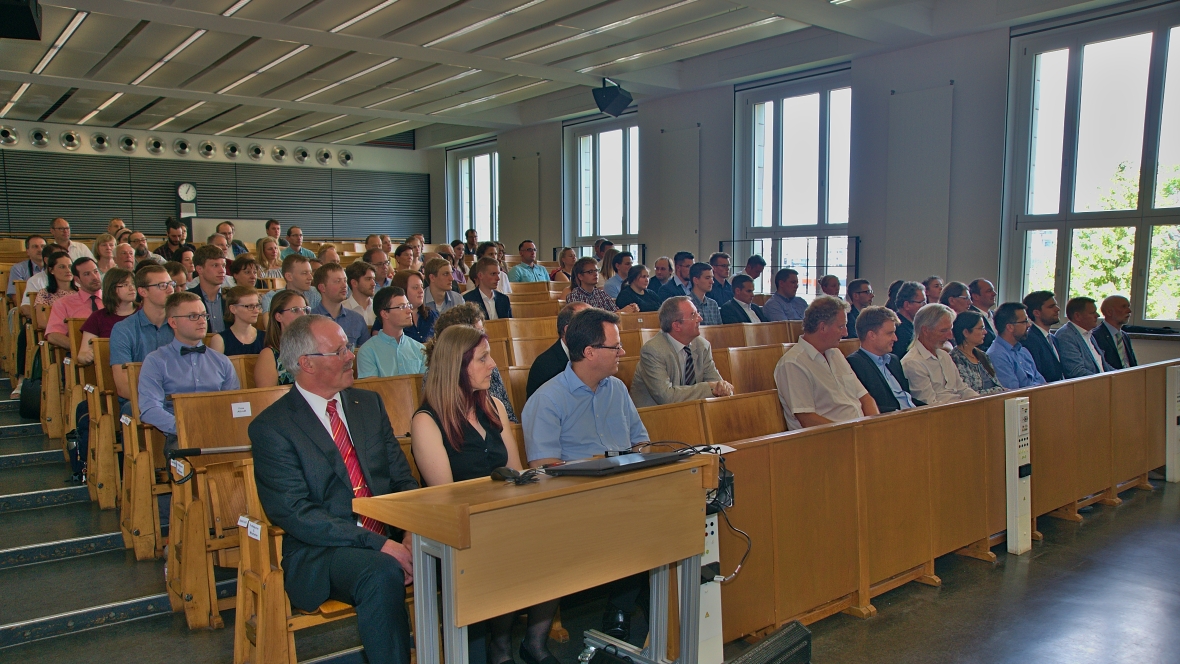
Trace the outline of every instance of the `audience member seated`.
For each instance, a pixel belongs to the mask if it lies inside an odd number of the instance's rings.
[[[439,314],[434,310],[427,308],[424,303],[425,299],[425,289],[423,275],[416,271],[399,271],[394,276],[392,282],[393,286],[403,289],[408,301],[412,306],[413,324],[405,329],[405,334],[423,345],[435,334],[435,325]]]
[[[476,230],[472,228],[467,230],[465,234],[466,242],[463,247],[464,255],[469,255],[478,258],[477,253],[477,249],[479,245],[478,240],[478,236]]]
[[[107,230],[107,234],[114,235],[125,228],[125,222],[120,218],[115,217],[108,222]]]
[[[989,355],[980,348],[986,332],[982,319],[982,314],[974,311],[968,311],[956,316],[952,329],[956,345],[950,354],[965,385],[981,395],[1004,391],[1005,389],[998,379]]]
[[[414,269],[415,260],[415,256],[413,248],[406,244],[400,244],[395,249],[393,255],[393,266],[395,271],[405,271]]]
[[[195,269],[193,261],[195,254],[195,249],[186,248],[179,252],[179,257],[178,262],[186,269],[186,282],[195,278]]]
[[[711,345],[700,334],[701,317],[694,303],[687,297],[677,296],[664,301],[659,310],[660,326],[662,333],[653,337],[643,345],[630,390],[631,396],[637,408],[733,394],[733,387],[721,377],[713,362]]]
[[[1050,291],[1035,291],[1025,296],[1023,303],[1032,323],[1028,334],[1022,344],[1031,354],[1037,369],[1047,382],[1055,382],[1063,379],[1062,367],[1050,326],[1057,324],[1060,319],[1060,308],[1056,302],[1054,294]]]
[[[466,303],[453,308],[441,315],[435,324],[435,337],[424,346],[428,357],[433,340],[447,328],[453,325],[467,325],[475,328],[481,332],[485,332],[481,311],[474,304]],[[504,404],[510,421],[516,423],[517,419],[500,372],[498,368],[493,370],[489,392]]]
[[[718,325],[722,324],[720,308],[716,301],[708,296],[712,289],[714,276],[712,268],[706,263],[694,263],[690,269],[690,282],[692,286],[688,297],[697,308],[704,325]]]
[[[110,269],[115,266],[114,259],[114,249],[116,244],[112,235],[108,234],[102,234],[95,239],[92,246],[93,251],[100,275],[104,275]]]
[[[312,285],[314,273],[309,259],[299,254],[292,254],[283,259],[283,277],[285,281],[285,290],[295,291],[300,294],[309,307],[314,307],[320,304],[321,297],[318,291]],[[266,310],[270,310],[271,299],[275,297],[279,290],[273,290],[264,295],[261,303]]]
[[[163,266],[169,275],[176,284],[176,290],[186,290],[186,286],[190,280],[190,276],[183,264],[173,261],[166,261]]]
[[[223,288],[230,288],[240,285],[258,289],[264,288],[264,284],[259,279],[262,272],[261,266],[251,254],[245,253],[233,259],[228,268],[229,275],[223,282]]]
[[[1054,334],[1054,342],[1060,356],[1064,378],[1076,378],[1114,370],[1113,366],[1106,361],[1093,337],[1093,331],[1100,323],[1095,301],[1087,297],[1078,297],[1068,300],[1066,307],[1067,323],[1059,328]]]
[[[374,325],[376,318],[373,306],[373,297],[376,291],[376,273],[373,266],[361,260],[356,260],[345,269],[345,273],[351,295],[343,303],[344,307],[360,315],[364,318],[367,329]]]
[[[914,336],[914,318],[919,310],[926,304],[926,298],[922,284],[908,280],[900,286],[895,296],[896,312],[899,316],[900,323],[896,332],[898,339],[894,346],[893,354],[903,358],[909,350]]]
[[[861,311],[873,304],[874,292],[870,282],[866,279],[854,279],[848,283],[846,298],[850,305],[848,316],[848,330],[849,338],[857,338],[858,334],[856,322]]]
[[[733,297],[727,302],[720,306],[721,319],[723,324],[751,323],[767,322],[762,306],[753,303],[755,285],[753,279],[747,275],[741,274],[732,279]]]
[[[655,288],[651,286],[649,272],[646,266],[639,264],[631,267],[622,283],[622,288],[615,300],[616,306],[620,309],[625,309],[633,304],[637,306],[639,311],[658,311],[661,301]]]
[[[1046,384],[1046,380],[1037,369],[1032,355],[1022,344],[1028,336],[1031,323],[1027,316],[1027,309],[1022,303],[1010,302],[999,305],[994,317],[995,326],[999,334],[987,352],[995,372],[995,377],[1002,386],[1009,390]]]
[[[905,283],[905,280],[897,280],[889,284],[886,307],[897,313],[898,305],[897,294],[902,285]]]
[[[1113,295],[1104,299],[1100,307],[1104,321],[1094,329],[1092,334],[1107,363],[1116,369],[1123,369],[1137,366],[1138,364],[1129,336],[1123,331],[1123,327],[1131,321],[1132,309],[1128,299],[1121,295]]]
[[[260,277],[269,279],[282,278],[282,260],[279,256],[282,248],[274,238],[268,236],[260,239],[257,243],[257,247],[256,258],[260,265],[261,272]]]
[[[143,361],[148,354],[172,342],[174,338],[173,330],[167,320],[165,306],[168,298],[176,292],[174,283],[163,266],[151,265],[135,273],[134,279],[137,293],[141,303],[140,309],[112,327],[109,347],[111,367],[117,367],[124,364]],[[113,374],[116,391],[119,396],[122,414],[129,414],[131,391],[125,371],[115,370]]]
[[[379,237],[381,241],[381,250],[389,256],[392,256],[394,248],[390,236],[386,234],[380,234]]]
[[[327,263],[314,272],[312,284],[321,297],[321,302],[313,307],[311,313],[328,317],[340,326],[348,337],[353,348],[357,348],[371,337],[369,327],[365,322],[364,316],[345,307],[344,303],[348,298],[348,283],[344,268],[337,263]]]
[[[714,276],[712,289],[708,295],[721,307],[734,297],[734,290],[730,280],[731,259],[729,254],[724,252],[715,252],[710,256],[709,261]]]
[[[753,254],[748,259],[741,273],[751,277],[756,282],[761,276],[766,266],[766,262],[764,258],[757,254]]]
[[[454,268],[452,263],[443,256],[426,262],[423,268],[423,274],[426,281],[426,291],[424,295],[424,306],[435,313],[440,314],[464,302],[462,295],[454,290]]]
[[[941,304],[927,304],[920,308],[914,318],[914,341],[901,362],[905,374],[910,383],[912,395],[927,404],[941,404],[978,396],[977,392],[965,384],[956,363],[942,346],[954,338],[955,313],[948,307]]]
[[[477,251],[477,260],[485,257],[495,261],[499,270],[497,276],[497,283],[495,287],[500,293],[505,294],[511,293],[511,288],[507,273],[500,256],[500,250],[496,242],[481,242]]]
[[[575,285],[571,287],[566,298],[566,302],[584,302],[596,308],[609,312],[613,312],[621,310],[625,312],[639,312],[639,304],[634,302],[620,309],[614,300],[603,289],[598,287],[598,273],[595,260],[589,257],[583,257],[576,262],[574,268]]]
[[[136,262],[135,257],[135,249],[129,244],[123,243],[117,245],[114,252],[114,262],[115,266],[130,271],[134,271]]]
[[[531,240],[526,239],[518,245],[518,252],[522,262],[511,269],[508,276],[510,282],[549,282],[549,274],[547,269],[537,263],[537,248],[535,243]]]
[[[167,237],[165,243],[158,248],[157,253],[167,261],[173,261],[180,262],[180,252],[185,250],[196,251],[195,245],[185,243],[186,233],[186,227],[180,222],[170,217],[165,222]]]
[[[303,242],[303,234],[300,226],[290,226],[286,232],[287,247],[283,249],[280,255],[284,260],[284,268],[286,258],[292,255],[301,255],[309,260],[317,257],[315,253],[308,249],[302,246]]]
[[[671,277],[660,290],[661,301],[676,296],[688,296],[691,290],[690,271],[692,266],[695,262],[695,257],[691,252],[681,251],[675,254],[673,258],[674,272]]]
[[[464,289],[461,285],[463,282],[458,279],[456,275],[462,276],[463,270],[456,267],[455,251],[447,245],[441,245],[436,252],[437,257],[447,261],[451,269],[451,281],[452,279],[451,289],[460,294]],[[424,265],[424,277],[425,275],[425,263]],[[429,262],[428,258],[425,262]]]
[[[278,220],[270,219],[266,222],[265,231],[268,237],[273,238],[280,248],[284,248],[288,246],[286,239],[282,237],[281,224]],[[279,260],[281,261],[281,256]]]
[[[408,301],[402,288],[393,286],[381,289],[376,295],[374,304],[381,324],[378,332],[362,345],[357,354],[358,378],[386,377],[425,373],[426,365],[423,345],[403,332],[413,324],[413,305]]]
[[[229,263],[231,254],[228,239],[223,235],[219,233],[213,233],[207,237],[205,246],[211,246],[216,247],[222,251],[223,258]],[[137,258],[141,258],[140,253],[140,249],[137,245]],[[137,243],[132,240],[133,247]],[[146,250],[146,239],[144,246]]]
[[[165,450],[173,450],[177,447],[176,426],[173,402],[166,397],[173,394],[232,390],[240,389],[239,380],[231,362],[221,353],[207,348],[202,341],[208,329],[208,315],[199,296],[190,292],[182,291],[169,296],[165,306],[168,323],[173,329],[175,337],[172,342],[152,352],[144,359],[139,378],[138,392],[140,409],[140,420],[155,427],[165,434]]]
[[[763,306],[764,317],[769,321],[802,320],[808,305],[804,299],[796,295],[800,284],[797,270],[787,268],[779,270],[774,276],[775,292]]]
[[[593,244],[593,256],[598,263],[603,263],[609,250],[614,248],[614,243],[606,238],[598,238]]]
[[[860,340],[860,348],[846,359],[860,382],[869,392],[881,413],[886,413],[926,405],[913,397],[899,358],[891,353],[896,337],[895,331],[899,321],[895,313],[884,307],[867,306],[863,309],[857,319],[857,336]]]
[[[27,290],[27,282],[33,276],[42,272],[44,268],[44,257],[41,253],[46,245],[44,238],[39,235],[29,235],[25,241],[27,259],[14,264],[10,269],[7,294],[14,304],[18,305],[22,303],[15,302],[16,290],[16,281],[25,281]]]
[[[286,592],[293,608],[312,612],[329,598],[355,606],[358,629],[368,662],[387,664],[410,664],[412,643],[405,605],[405,587],[413,581],[410,533],[395,532],[374,519],[353,514],[353,498],[384,495],[419,488],[394,434],[381,398],[374,392],[353,388],[353,358],[346,335],[333,321],[317,315],[293,321],[286,333],[280,359],[295,373],[296,386],[255,418],[249,427],[259,499],[268,518],[284,531],[282,558]]]
[[[321,265],[334,264],[340,264],[339,254],[334,244],[323,244],[317,253],[317,259],[320,261]]]
[[[511,429],[506,426],[508,419],[504,404],[489,394],[492,372],[495,367],[486,335],[469,326],[455,325],[446,330],[432,345],[429,361],[433,369],[426,380],[421,408],[416,412],[412,421],[411,440],[414,458],[424,486],[436,486],[467,480],[488,477],[496,468],[509,467],[519,471],[524,469]],[[548,633],[560,600],[555,599],[530,608],[525,638],[519,650],[525,663],[556,662],[547,650]],[[511,649],[512,628],[518,611],[491,619],[485,623],[488,662],[512,662]]]
[[[949,307],[953,310],[956,315],[968,310],[971,308],[971,302],[970,293],[967,285],[957,281],[953,281],[946,284],[943,289],[939,299],[940,303]]]
[[[264,345],[255,364],[255,386],[259,388],[293,384],[294,380],[290,372],[283,366],[280,352],[283,329],[297,318],[311,314],[311,310],[302,295],[295,291],[281,290],[271,301],[269,311],[269,320],[264,339]]]
[[[611,298],[617,299],[623,288],[623,283],[634,264],[634,257],[632,253],[627,251],[619,252],[616,251],[611,258],[611,275],[606,281],[603,288]]]
[[[198,249],[193,259],[197,277],[196,284],[187,289],[200,298],[210,316],[208,329],[214,333],[220,333],[225,329],[224,314],[224,304],[221,291],[226,272],[225,261],[225,250],[214,245],[208,244]]]
[[[819,279],[818,284],[821,292],[824,294],[835,297],[839,297],[840,284],[839,277],[828,273]]]
[[[789,431],[835,422],[847,421],[879,412],[873,397],[860,382],[839,347],[839,342],[846,334],[846,319],[847,303],[833,296],[819,295],[805,310],[803,320],[803,336],[780,357],[773,374]]]
[[[944,281],[940,276],[932,275],[921,282],[924,288],[927,299],[927,303],[939,303],[941,299],[941,295],[944,287]]]
[[[102,281],[94,258],[84,257],[75,260],[70,267],[70,272],[73,278],[73,284],[78,289],[54,300],[45,330],[46,340],[51,344],[68,350],[71,348],[67,318],[82,318],[86,319],[101,308],[103,300]]]
[[[265,335],[254,326],[261,313],[260,295],[254,288],[247,286],[236,286],[224,291],[226,329],[211,338],[209,347],[227,356],[250,355],[260,354],[265,345]]]
[[[228,261],[234,260],[241,255],[249,253],[248,247],[240,241],[234,239],[236,228],[233,222],[227,220],[219,223],[216,228],[216,231],[227,239],[230,251],[226,256]]]
[[[574,264],[579,258],[573,248],[564,246],[558,255],[558,267],[550,272],[550,280],[558,282],[572,282],[572,272]]]
[[[101,306],[98,310],[90,314],[81,328],[82,334],[79,350],[75,362],[81,365],[88,365],[93,362],[94,356],[91,341],[96,338],[109,339],[115,325],[136,312],[136,303],[137,295],[133,273],[119,268],[112,268],[103,276]]]
[[[672,279],[674,271],[671,258],[664,256],[660,256],[653,264],[653,271],[652,278],[656,282],[651,284],[651,288],[658,293]]]
[[[530,368],[526,389],[526,398],[531,397],[533,393],[545,383],[564,371],[569,359],[565,336],[568,325],[574,314],[591,306],[583,302],[573,302],[567,304],[559,311],[556,323],[557,327],[558,339],[552,346],[535,358]]]
[[[375,271],[376,288],[379,289],[391,285],[391,278],[392,266],[388,255],[379,249],[370,249],[362,256],[362,260],[373,266]]]
[[[69,222],[63,218],[58,217],[51,222],[51,232],[54,238],[54,243],[62,247],[69,255],[72,262],[83,257],[94,258],[90,248],[81,243],[71,241],[71,231]]]
[[[981,349],[987,352],[996,336],[991,310],[995,305],[997,294],[991,282],[985,279],[977,279],[967,284],[971,301],[971,310],[983,315],[986,334]]]
[[[501,274],[499,264],[493,257],[480,257],[470,268],[469,277],[475,287],[463,295],[463,299],[478,306],[486,319],[493,320],[512,317],[511,304],[508,296],[497,290]]]
[[[40,289],[35,291],[34,306],[47,304],[52,306],[55,302],[77,292],[73,279],[72,264],[69,254],[64,251],[54,251],[46,257],[45,261],[48,268],[44,273],[47,278],[44,286]],[[28,315],[32,317],[31,310]]]
[[[381,240],[379,234],[371,234],[366,237],[365,242],[365,247],[366,251],[372,249],[381,249]]]

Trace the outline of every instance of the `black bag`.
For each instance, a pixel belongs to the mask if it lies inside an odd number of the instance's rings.
[[[42,372],[41,359],[40,353],[34,354],[33,366],[29,377],[21,383],[19,413],[22,419],[40,420]]]

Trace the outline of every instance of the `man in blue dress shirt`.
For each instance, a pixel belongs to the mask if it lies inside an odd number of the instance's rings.
[[[1038,370],[1031,353],[1020,344],[1028,336],[1031,322],[1028,318],[1025,305],[1018,302],[1008,302],[1001,305],[994,314],[994,322],[998,335],[987,352],[995,370],[997,379],[1005,388],[1016,389],[1046,384],[1046,380]]]
[[[142,268],[135,274],[135,286],[142,303],[140,309],[125,319],[115,324],[111,332],[109,347],[110,365],[115,367],[134,362],[143,362],[150,353],[172,342],[174,338],[172,327],[168,324],[165,308],[167,300],[175,291],[176,284],[163,266],[150,265]],[[131,415],[130,403],[131,391],[126,372],[117,369],[113,373],[116,391],[121,405],[121,415]]]
[[[926,404],[912,396],[909,384],[898,357],[891,352],[896,339],[896,328],[900,321],[894,312],[884,307],[868,307],[862,309],[863,318],[858,315],[857,332],[861,347],[846,358],[860,382],[870,393],[882,414]]]
[[[155,427],[165,434],[165,450],[171,450],[177,447],[176,424],[173,404],[166,397],[172,394],[232,390],[240,389],[239,380],[231,362],[222,354],[203,345],[203,339],[208,329],[208,316],[199,295],[183,291],[169,296],[165,306],[166,317],[175,337],[172,342],[155,350],[146,357],[141,368],[138,389],[141,421]]]
[[[616,299],[621,292],[623,283],[634,263],[634,257],[632,253],[624,251],[617,254],[612,258],[612,267],[614,274],[611,278],[607,280],[604,286],[604,290],[612,299]]]
[[[387,377],[411,374],[424,374],[426,370],[424,348],[422,344],[405,334],[403,330],[413,326],[413,306],[406,297],[404,289],[397,287],[388,287],[381,290],[374,299],[375,310],[381,325],[380,331],[366,342],[357,353],[358,378]]]
[[[341,326],[353,347],[357,348],[371,337],[370,332],[363,315],[351,310],[343,305],[348,298],[348,282],[345,270],[337,263],[326,263],[316,270],[313,277],[312,286],[320,295],[321,301],[312,307],[312,314],[324,315]]]
[[[508,277],[510,282],[546,282],[550,281],[548,270],[537,263],[537,246],[532,240],[525,239],[518,247],[518,252],[521,257],[521,263],[513,267],[509,272]]]
[[[775,275],[775,292],[772,296],[763,306],[763,313],[768,321],[797,320],[802,320],[808,305],[804,299],[797,296],[799,285],[799,274],[795,269],[785,268],[779,270]]]
[[[672,277],[660,290],[659,294],[661,301],[676,296],[689,296],[691,291],[690,270],[695,261],[695,256],[690,252],[682,251],[676,253],[673,258],[674,273]]]
[[[734,297],[734,288],[730,282],[731,258],[729,254],[724,252],[714,252],[708,260],[714,275],[713,285],[709,295],[719,306],[723,306]]]
[[[223,316],[224,306],[221,290],[226,274],[226,261],[224,251],[213,245],[204,245],[194,255],[193,260],[197,275],[196,284],[188,291],[197,295],[205,306],[209,317],[209,331],[220,334],[225,328]]]

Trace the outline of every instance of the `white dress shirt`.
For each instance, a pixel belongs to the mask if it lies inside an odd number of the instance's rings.
[[[794,413],[814,413],[835,422],[852,420],[864,416],[860,399],[868,393],[839,349],[830,349],[822,354],[806,340],[801,339],[780,358],[775,370],[774,375],[779,398],[790,431],[803,428]]]
[[[965,384],[953,360],[945,350],[937,348],[937,355],[933,354],[917,340],[901,360],[903,369],[910,386],[913,397],[930,405],[957,401],[980,395]]]
[[[747,315],[749,320],[754,323],[761,322],[761,319],[748,303],[743,302],[734,298],[734,299]]]
[[[479,295],[483,301],[487,313],[486,318],[488,320],[495,320],[499,318],[496,310],[494,291],[490,297],[485,295],[483,291],[479,290]]]
[[[29,278],[27,282],[25,291],[27,300],[27,293],[36,293],[47,288],[48,283],[47,283],[49,272],[44,270]]]
[[[1099,352],[1092,335],[1093,330],[1089,331],[1084,330],[1071,321],[1067,323],[1075,328],[1075,329],[1084,339],[1097,368],[1099,374],[1104,372],[1104,358]]]
[[[332,439],[332,429],[327,410],[327,404],[329,400],[308,391],[303,388],[296,383],[295,387],[306,400],[327,431],[329,438]],[[349,430],[348,424],[340,398],[339,392],[331,397],[337,401],[337,412],[346,430]],[[351,433],[349,437],[351,441]]]
[[[367,308],[361,307],[355,298],[355,293],[343,302],[343,306],[364,316],[367,326],[372,327],[376,320],[373,306],[373,299],[370,298]]]
[[[1057,360],[1060,361],[1060,356],[1056,347],[1055,341],[1053,339],[1051,330],[1034,323],[1032,327],[1037,329],[1041,333],[1048,344],[1052,352]]]

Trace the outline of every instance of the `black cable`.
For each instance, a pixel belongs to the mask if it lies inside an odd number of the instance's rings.
[[[739,574],[747,559],[752,549],[752,539],[746,532],[733,526],[725,509],[720,509],[719,511],[729,528],[745,538],[747,547],[745,552],[732,574],[725,577],[716,577],[715,580],[721,583],[726,583],[733,580]]]

